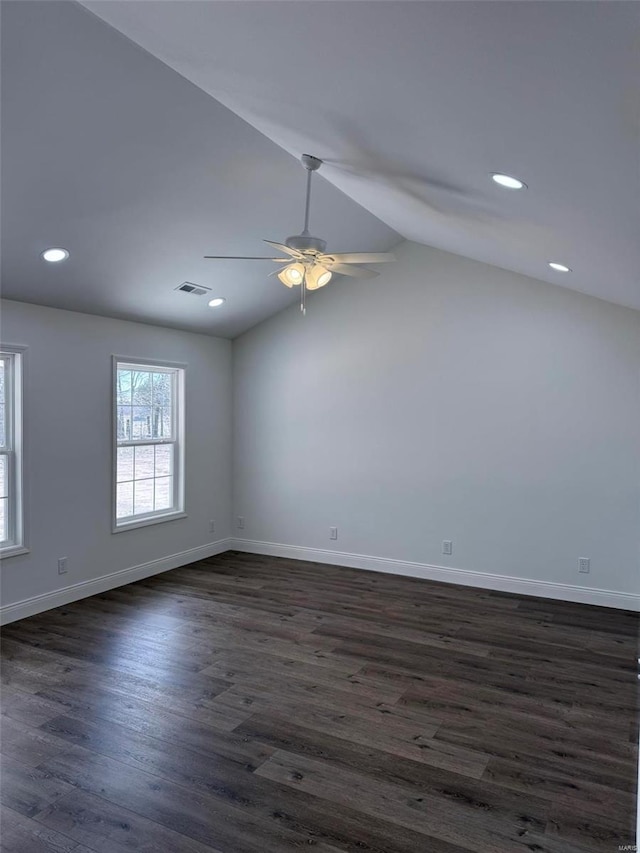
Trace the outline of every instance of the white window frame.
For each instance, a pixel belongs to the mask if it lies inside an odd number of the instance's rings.
[[[26,536],[24,512],[25,501],[24,490],[24,381],[26,346],[0,344],[0,356],[9,363],[9,369],[6,374],[5,383],[5,420],[6,426],[5,445],[0,447],[0,454],[6,458],[8,483],[7,520],[7,539],[0,543],[0,558],[4,560],[9,557],[30,553],[26,543]]]
[[[112,425],[112,532],[116,533],[187,517],[185,506],[185,380],[187,364],[162,360],[119,356],[113,355],[112,360],[112,380],[111,387],[113,418]],[[117,433],[117,369],[128,369],[155,370],[173,374],[175,404],[173,414],[174,439],[135,439],[119,440]],[[172,444],[174,448],[173,486],[174,490],[174,508],[170,510],[159,510],[122,519],[117,519],[117,452],[120,447],[150,446]]]

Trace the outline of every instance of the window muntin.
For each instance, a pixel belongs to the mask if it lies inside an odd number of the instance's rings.
[[[137,523],[163,519],[183,512],[182,453],[182,422],[184,369],[170,365],[134,363],[116,360],[115,369],[115,498],[114,515],[115,527],[119,528],[133,525]]]
[[[22,348],[8,348],[0,348],[0,553],[3,557],[10,556],[12,552],[24,552],[22,481]]]

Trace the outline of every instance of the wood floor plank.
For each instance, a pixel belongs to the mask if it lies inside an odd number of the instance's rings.
[[[1,769],[2,779],[0,794],[0,802],[11,809],[27,817],[32,817],[54,801],[72,789],[72,785],[39,768],[33,768],[13,759],[3,756]]]
[[[241,766],[218,756],[213,762],[210,755],[201,755],[182,747],[176,748],[170,743],[128,732],[124,727],[110,725],[101,721],[91,724],[84,721],[60,718],[46,724],[46,729],[87,750],[112,758],[129,766],[213,798],[212,803],[234,806],[266,823],[275,822],[277,826],[305,836],[312,843],[322,842],[340,849],[359,851],[414,851],[418,835],[408,832],[398,833],[396,828],[380,820],[376,822],[378,836],[373,836],[369,820],[361,813],[338,805],[329,811],[312,796],[274,782],[266,782],[252,773],[257,767],[250,764]],[[275,751],[262,747],[264,761]],[[58,814],[61,806],[57,803],[49,812]],[[59,772],[58,765],[52,765],[52,773]],[[66,798],[62,803],[71,802],[73,798]]]
[[[40,823],[17,812],[3,805],[0,809],[0,849],[5,853],[91,853],[91,849],[80,844],[72,838],[49,829]]]
[[[489,757],[468,751],[455,749],[442,749],[442,745],[433,739],[439,725],[419,723],[398,715],[380,713],[373,710],[369,713],[356,709],[351,713],[346,713],[346,708],[333,709],[310,703],[290,702],[284,708],[282,703],[262,703],[262,708],[271,706],[272,714],[286,721],[291,720],[308,727],[356,743],[366,745],[373,743],[380,750],[436,766],[455,765],[459,772],[469,775],[482,775]]]
[[[47,758],[57,755],[64,747],[64,743],[41,729],[36,728],[17,719],[2,715],[0,719],[0,752],[3,758],[13,759],[29,767],[35,767]]]
[[[635,829],[635,821],[629,819],[621,821],[618,815],[614,814],[593,813],[588,815],[577,811],[569,805],[563,803],[552,807],[547,826],[547,835],[556,836],[561,839],[593,851],[612,850],[619,850],[624,849],[624,845],[629,844]]]
[[[115,805],[101,797],[74,790],[71,794],[64,796],[38,814],[36,823],[43,829],[63,833],[73,839],[74,847],[69,849],[71,853],[83,853],[89,849],[82,842],[91,845],[90,849],[98,853],[165,853],[221,853],[214,848],[145,818],[122,806]],[[15,853],[24,853],[20,849]]]
[[[636,666],[639,615],[599,607],[236,552],[229,552],[6,626],[1,649],[3,830],[0,850],[15,853],[282,853],[311,847],[321,853],[605,853],[633,843],[638,726]]]
[[[367,814],[376,815],[383,811],[390,821],[426,835],[430,842],[431,838],[485,853],[513,853],[527,849],[525,836],[528,829],[545,830],[547,814],[535,815],[535,808],[522,809],[514,823],[493,810],[482,800],[450,803],[425,793],[419,797],[412,791],[395,784],[371,779],[349,771],[327,767],[320,762],[281,751],[278,751],[257,770],[256,774],[291,786],[336,803],[354,803]]]
[[[555,804],[563,804],[579,813],[596,814],[612,817],[621,825],[625,825],[633,813],[635,806],[635,796],[631,791],[625,792],[603,785],[591,782],[572,774],[568,767],[564,773],[560,766],[554,772],[545,767],[544,771],[538,771],[524,762],[495,758],[491,758],[481,780],[493,782],[503,788],[529,795],[534,791],[536,796],[549,800]]]
[[[449,802],[484,802],[488,808],[499,806],[503,811],[508,809],[515,813],[522,808],[522,798],[519,792],[501,784],[494,785],[483,776],[480,781],[453,771],[430,766],[380,751],[374,742],[366,747],[298,724],[268,713],[262,713],[253,716],[239,727],[238,732],[270,745],[273,749],[321,761],[330,768],[335,767],[357,773],[363,777],[397,784],[419,796],[426,792],[431,796]],[[529,805],[535,804],[542,818],[548,811],[542,800],[546,799],[556,802],[555,791],[545,798],[534,794],[532,785],[527,791]]]
[[[98,684],[76,692],[68,692],[64,690],[45,689],[42,694],[55,700],[61,710],[57,716],[67,716],[91,721],[98,719],[125,726],[141,734],[154,737],[161,733],[164,739],[189,748],[196,749],[213,757],[220,755],[242,763],[260,761],[264,750],[237,737],[233,732],[237,725],[249,717],[252,712],[252,708],[225,709],[223,714],[213,716],[206,711],[206,721],[202,723],[200,709],[194,707],[191,714],[180,714],[141,700],[105,689]]]
[[[2,693],[1,711],[4,716],[34,727],[64,712],[64,706],[58,703],[34,694],[17,689],[3,688]]]
[[[357,663],[351,663],[334,668],[328,665],[324,666],[316,662],[311,663],[269,654],[264,652],[250,652],[240,649],[232,649],[221,654],[217,662],[201,671],[202,675],[238,683],[264,683],[266,678],[291,678],[348,692],[360,696],[392,702],[398,699],[402,692],[396,685],[387,686],[379,679],[366,677],[360,674]]]
[[[309,840],[304,835],[288,829],[271,817],[267,819],[260,808],[253,809],[254,802],[236,794],[233,784],[220,788],[218,797],[213,791],[205,793],[197,786],[185,786],[81,747],[71,747],[68,751],[42,765],[40,769],[50,777],[106,800],[115,806],[126,808],[173,831],[225,853],[284,853],[297,850]],[[320,842],[314,846],[318,853],[336,853],[336,847]],[[210,771],[215,774],[215,763]]]

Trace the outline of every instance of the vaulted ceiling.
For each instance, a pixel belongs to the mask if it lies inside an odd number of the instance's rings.
[[[640,127],[640,6],[634,2],[404,2],[400,0],[209,2],[183,0],[85,0],[84,6],[54,1],[3,4],[3,206],[5,211],[3,287],[6,296],[234,336],[294,299],[260,262],[205,262],[202,254],[261,254],[261,237],[279,240],[300,229],[304,174],[295,159],[305,151],[325,159],[313,205],[312,229],[336,251],[386,249],[405,237],[640,309],[639,173]],[[216,316],[195,298],[172,292],[183,279],[203,284],[229,300]],[[43,270],[37,252],[45,245],[65,245],[73,256],[57,270]],[[529,188],[518,192],[498,188],[488,177],[494,170],[521,177]],[[555,273],[546,265],[551,259],[569,265],[572,273]]]
[[[268,262],[215,262],[202,259],[205,254],[272,255],[262,238],[280,240],[302,228],[306,172],[297,160],[235,114],[77,4],[54,0],[2,3],[2,294],[5,298],[232,337],[290,304],[297,296],[268,274],[279,266]],[[397,234],[325,180],[318,178],[313,195],[312,225],[334,250],[387,250],[400,240]],[[220,309],[207,308],[208,299],[174,291],[184,280],[204,286],[228,301]],[[64,246],[71,254],[65,263],[45,264],[39,253],[49,246]]]

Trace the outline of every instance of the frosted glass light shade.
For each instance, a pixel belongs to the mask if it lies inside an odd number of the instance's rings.
[[[285,268],[285,269],[278,273],[278,279],[286,286],[290,288],[296,285],[300,285],[302,283],[305,273],[305,269],[302,263],[292,263]]]
[[[306,274],[306,285],[307,289],[312,290],[319,289],[328,283],[332,277],[332,273],[324,267],[316,263]]]

